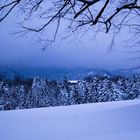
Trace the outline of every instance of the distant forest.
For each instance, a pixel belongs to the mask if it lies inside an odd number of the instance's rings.
[[[97,75],[97,76],[90,75],[81,80],[73,83],[71,82],[66,78],[65,77],[63,81],[49,80],[37,77],[36,77],[32,79],[24,79],[20,77],[16,77],[12,80],[7,79],[2,76],[0,76],[0,110],[12,110],[19,109],[38,108],[42,107],[61,106],[80,104],[92,103],[103,102],[113,101],[126,100],[140,98],[140,76],[134,76],[130,78],[128,78],[120,76],[111,77],[107,76],[101,76]]]

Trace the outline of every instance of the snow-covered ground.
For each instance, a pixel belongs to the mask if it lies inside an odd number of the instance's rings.
[[[104,103],[89,104],[83,105],[79,105],[60,107],[55,107],[36,109],[21,110],[11,111],[0,111],[0,140],[140,140],[140,100],[133,100],[131,101],[123,101]]]

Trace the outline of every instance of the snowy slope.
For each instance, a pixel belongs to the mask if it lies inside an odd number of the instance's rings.
[[[140,100],[134,100],[132,101],[124,101],[104,103],[91,104],[59,107],[23,110],[9,111],[0,111],[0,140],[126,140],[140,140]]]

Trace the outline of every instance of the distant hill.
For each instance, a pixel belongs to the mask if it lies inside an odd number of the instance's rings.
[[[12,69],[10,68],[0,68],[0,75],[2,75],[6,77],[8,79],[12,79],[16,76],[18,76],[26,79],[27,78],[32,78],[36,76],[44,77],[51,80],[60,80],[60,81],[64,79],[64,77],[65,77],[70,80],[75,80],[82,79],[87,76],[90,75],[103,76],[107,76],[109,77],[118,75],[125,76],[132,76],[133,74],[133,72],[120,70],[112,71],[111,72],[101,69],[96,69],[92,68],[88,69],[89,68],[79,69],[74,69],[56,68],[31,68],[33,69],[25,68],[21,69],[17,68]]]

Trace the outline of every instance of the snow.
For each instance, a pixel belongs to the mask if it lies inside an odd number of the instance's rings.
[[[0,140],[126,140],[140,140],[140,100],[138,99],[136,100],[122,101],[103,103],[98,103],[81,105],[77,105],[58,107],[54,107],[35,109],[20,110],[8,111],[0,111]]]
[[[78,83],[78,80],[69,80],[68,82],[72,83],[70,84],[74,84]]]

